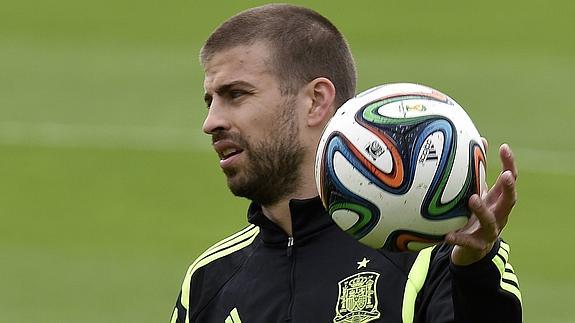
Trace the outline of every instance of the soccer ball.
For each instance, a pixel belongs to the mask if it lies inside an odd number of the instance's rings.
[[[322,202],[337,225],[361,242],[374,248],[383,248],[395,251],[415,251],[443,240],[446,233],[461,228],[468,220],[470,213],[467,205],[470,195],[486,191],[485,177],[486,167],[485,149],[479,133],[466,112],[451,98],[431,88],[422,85],[406,83],[382,85],[368,90],[351,99],[339,108],[324,130],[318,148],[315,165],[315,178]]]

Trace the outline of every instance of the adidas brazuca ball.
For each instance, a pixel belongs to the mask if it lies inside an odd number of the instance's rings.
[[[382,85],[363,92],[339,108],[324,130],[317,152],[315,170],[316,183],[323,203],[335,222],[344,230],[361,242],[374,248],[384,248],[395,251],[418,250],[442,240],[445,234],[466,224],[470,214],[467,205],[470,195],[486,190],[485,177],[486,157],[481,137],[466,112],[451,98],[431,88],[416,84],[398,83]]]

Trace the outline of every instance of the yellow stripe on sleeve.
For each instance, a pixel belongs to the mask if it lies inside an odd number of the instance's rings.
[[[514,273],[504,272],[502,276],[502,278],[512,281],[516,284],[519,285],[517,277]]]
[[[189,300],[191,279],[196,270],[216,260],[249,246],[254,240],[259,232],[259,228],[252,225],[247,228],[234,235],[219,242],[215,245],[207,250],[195,260],[189,268],[182,284],[182,293],[180,298],[180,302],[187,311],[189,310]],[[189,322],[189,314],[186,317],[186,322]]]
[[[502,259],[496,256],[495,255],[492,259],[492,260],[496,266],[501,276],[503,274],[505,266],[505,264]]]
[[[402,318],[404,323],[412,323],[414,318],[415,310],[415,303],[417,296],[425,281],[429,268],[432,250],[436,246],[431,246],[420,251],[409,273],[404,292],[402,311]]]
[[[510,246],[508,244],[501,240],[500,243],[500,248],[503,248],[509,255],[510,251]]]
[[[508,252],[504,249],[503,248],[499,248],[498,253],[504,260],[505,263],[507,263],[509,256]]]
[[[515,295],[522,305],[522,298],[521,293],[518,287],[519,284],[518,279],[514,272],[512,265],[508,261],[510,253],[510,246],[506,243],[500,240],[500,248],[498,251],[498,253],[504,260],[497,256],[498,255],[494,256],[492,260],[498,270],[500,274],[500,287],[505,290]],[[503,279],[513,282],[518,286],[516,286],[503,280]]]
[[[515,295],[520,302],[520,303],[522,307],[522,298],[520,290],[515,286],[513,285],[502,281],[501,284],[502,289],[503,289]]]
[[[170,323],[176,323],[178,318],[178,310],[176,306],[174,309],[174,311],[172,315]]]
[[[229,242],[233,240],[234,241],[235,241],[237,237],[241,236],[248,232],[252,231],[253,229],[257,227],[253,224],[248,226],[242,230],[218,242],[209,248],[203,253],[205,254],[210,252],[216,249],[221,246],[225,245],[229,245]]]

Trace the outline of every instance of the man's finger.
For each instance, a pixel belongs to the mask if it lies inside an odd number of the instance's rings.
[[[496,180],[495,184],[488,190],[484,196],[484,200],[485,204],[490,206],[495,204],[500,197],[503,191],[503,184],[501,178],[501,173],[500,175]]]
[[[508,144],[503,144],[500,146],[499,153],[502,164],[503,171],[510,170],[515,179],[516,179],[518,175],[518,171],[515,163],[515,159],[512,151]]]
[[[494,210],[494,214],[500,224],[499,227],[502,228],[506,223],[509,215],[516,202],[517,198],[515,187],[515,178],[509,170],[500,175],[500,180],[503,188],[502,193],[495,206]]]
[[[493,213],[489,210],[485,204],[477,194],[473,194],[469,200],[469,206],[471,210],[475,215],[481,225],[481,231],[484,238],[489,241],[494,241],[497,237],[499,233],[499,228],[497,224],[497,219]]]
[[[471,235],[466,233],[460,232],[451,232],[446,235],[445,240],[446,244],[454,245],[475,250],[481,250],[484,248],[484,244],[477,239]]]
[[[487,153],[489,144],[488,143],[487,139],[485,137],[481,137],[481,141],[482,140],[485,151],[486,155]]]

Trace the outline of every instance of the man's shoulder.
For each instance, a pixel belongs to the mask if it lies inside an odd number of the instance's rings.
[[[222,282],[226,280],[242,262],[255,239],[259,233],[259,227],[251,225],[243,229],[216,243],[201,254],[189,267],[183,281],[178,304],[187,311],[191,308],[198,308],[198,304],[208,302],[215,294]]]
[[[243,229],[221,240],[210,247],[199,256],[195,260],[189,267],[185,278],[191,278],[195,272],[218,261],[223,259],[237,256],[241,258],[243,253],[247,250],[254,241],[258,235],[260,230],[256,225],[249,225]]]

